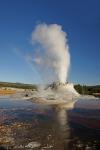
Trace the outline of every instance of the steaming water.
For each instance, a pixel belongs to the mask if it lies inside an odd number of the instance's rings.
[[[28,58],[28,59],[30,62],[36,69],[42,77],[43,83],[50,83],[59,81],[60,82],[65,83],[68,77],[68,74],[70,62],[70,57],[68,45],[67,40],[67,34],[62,30],[62,26],[61,26],[57,24],[49,24],[42,23],[44,24],[38,24],[35,28],[32,33],[32,42],[34,47],[34,51],[32,56],[31,54]]]
[[[27,143],[34,142],[36,142],[41,145],[35,149],[40,150],[46,150],[44,149],[50,150],[48,149],[55,150],[91,150],[100,149],[100,132],[98,124],[100,125],[100,110],[93,110],[75,109],[71,110],[59,109],[55,106],[51,107],[52,106],[45,106],[37,104],[35,104],[31,102],[23,100],[24,101],[16,101],[8,98],[4,99],[0,99],[0,125],[9,126],[9,128],[12,132],[13,133],[8,135],[7,134],[8,138],[13,137],[15,141],[14,140],[15,144],[14,146],[18,148],[16,149],[21,149],[17,147],[22,147],[22,149],[29,149],[24,146],[29,144]],[[10,128],[14,123],[23,123],[22,127]],[[0,144],[5,135],[3,133],[2,138],[0,136]],[[92,117],[92,116],[96,116],[96,119]],[[89,129],[89,127],[93,128],[95,129]],[[26,127],[27,126],[23,124],[27,124],[29,125]],[[87,121],[86,118],[88,118],[89,119]],[[88,128],[85,127],[87,126]]]

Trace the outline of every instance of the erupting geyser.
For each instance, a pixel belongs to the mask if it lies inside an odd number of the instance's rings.
[[[59,94],[60,91],[60,95],[63,91],[63,94],[67,93],[71,94],[78,95],[78,94],[75,90],[72,84],[66,84],[66,80],[68,79],[68,74],[70,63],[70,57],[68,45],[67,40],[67,34],[63,31],[61,26],[56,24],[52,24],[48,25],[44,23],[42,24],[38,24],[32,33],[32,42],[36,51],[34,55],[34,56],[31,57],[31,61],[33,64],[37,69],[40,75],[42,76],[43,82],[48,84],[53,83],[51,87],[51,85],[45,88],[46,92],[49,91],[49,95],[52,90],[54,94],[55,89],[57,94],[57,90]]]
[[[61,26],[56,24],[46,25],[48,24],[38,24],[32,34],[32,40],[33,44],[38,44],[38,51],[34,57],[33,60],[33,64],[34,62],[38,69],[41,73],[44,81],[46,76],[47,81],[46,81],[47,83],[56,82],[60,82],[65,83],[68,76],[68,72],[70,63],[70,56],[68,48],[67,40],[66,36],[67,36],[65,32],[63,31]]]

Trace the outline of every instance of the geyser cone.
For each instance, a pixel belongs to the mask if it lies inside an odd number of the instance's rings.
[[[53,84],[48,85],[45,89],[46,91],[47,89],[47,91],[51,89],[53,91],[57,94],[57,93],[60,94],[58,93],[63,94],[67,95],[67,94],[77,97],[75,96],[79,96],[79,95],[75,89],[74,90],[74,85],[71,83],[66,83],[56,82],[51,83]],[[63,96],[63,95],[62,94],[62,96]],[[67,98],[67,97],[66,96],[66,98]]]

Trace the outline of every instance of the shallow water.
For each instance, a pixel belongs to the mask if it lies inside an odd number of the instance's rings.
[[[74,109],[70,110],[61,109],[56,106],[49,106],[37,104],[35,104],[31,102],[23,100],[12,100],[8,98],[2,98],[4,99],[0,99],[0,146],[11,149],[16,150],[33,150],[31,149],[40,150],[93,150],[100,149],[100,110],[98,109],[86,109],[82,108],[80,109],[76,107]]]

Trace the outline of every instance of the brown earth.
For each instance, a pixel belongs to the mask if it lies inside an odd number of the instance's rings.
[[[16,90],[4,89],[0,89],[0,95],[4,95],[15,94],[16,92]]]

